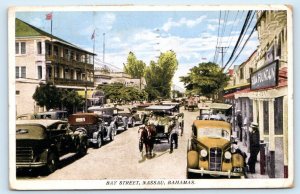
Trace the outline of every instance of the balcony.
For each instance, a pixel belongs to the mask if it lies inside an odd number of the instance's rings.
[[[73,68],[84,69],[86,68],[87,70],[94,71],[94,66],[91,64],[83,62],[72,60],[68,60],[67,58],[56,56],[58,55],[46,55],[46,61],[50,61],[56,63],[62,64]]]
[[[94,82],[92,81],[76,80],[61,78],[55,78],[54,80],[54,84],[57,85],[71,86],[82,87],[86,87],[84,86],[90,87],[94,87]],[[46,81],[49,83],[53,83],[53,80],[51,78],[47,78]]]

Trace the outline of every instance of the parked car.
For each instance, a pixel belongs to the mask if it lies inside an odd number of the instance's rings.
[[[118,116],[125,117],[128,119],[128,127],[134,127],[138,125],[142,125],[143,123],[143,119],[144,115],[141,113],[140,115],[137,111],[137,108],[133,107],[134,108],[125,107],[121,107],[123,108],[118,108]]]
[[[68,121],[70,125],[71,128],[82,128],[86,130],[87,132],[88,143],[93,145],[97,148],[100,148],[103,144],[104,141],[113,141],[114,139],[115,133],[115,129],[107,126],[105,126],[105,123],[98,115],[94,113],[76,113],[78,114],[73,114],[69,116]]]
[[[193,122],[192,129],[192,138],[188,141],[187,152],[187,178],[194,178],[196,175],[201,176],[207,175],[216,176],[227,176],[228,178],[235,177],[239,177],[243,178],[245,175],[245,161],[246,155],[241,150],[236,148],[234,143],[231,138],[231,125],[225,121],[205,120],[197,120]]]
[[[123,131],[128,129],[128,115],[124,114],[119,114],[119,110],[120,111],[122,110],[115,107],[107,107],[100,106],[96,106],[88,108],[88,112],[94,113],[100,115],[109,115],[115,118],[115,123],[117,131]]]
[[[225,121],[230,122],[232,113],[232,105],[223,103],[210,103],[203,107],[200,107],[199,110],[199,116],[197,116],[197,120],[214,120]]]
[[[45,168],[47,173],[51,173],[55,171],[59,162],[61,157],[67,154],[72,153],[77,154],[81,156],[85,155],[87,151],[87,140],[86,131],[80,128],[70,129],[66,121],[56,120],[50,120],[41,119],[37,120],[16,120],[16,165],[17,169],[24,168],[34,168],[41,167]]]
[[[57,110],[52,110],[48,111],[39,113],[38,112],[35,116],[36,119],[46,119],[63,120],[67,120],[68,116],[68,115],[67,111]]]

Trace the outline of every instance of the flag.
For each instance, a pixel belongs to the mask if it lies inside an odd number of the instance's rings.
[[[52,20],[52,12],[49,12],[51,13],[46,14],[46,20]]]
[[[92,35],[91,37],[92,41],[95,37],[95,30],[94,30]]]

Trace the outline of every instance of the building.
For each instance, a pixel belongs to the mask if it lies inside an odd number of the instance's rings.
[[[96,88],[99,85],[115,83],[121,83],[125,85],[127,87],[134,87],[138,89],[145,89],[146,85],[146,83],[145,78],[137,79],[135,79],[131,78],[131,76],[123,72],[116,72],[104,71],[100,69],[95,69],[94,82]]]
[[[36,88],[40,82],[45,83],[52,83],[57,87],[81,90],[86,88],[91,89],[94,87],[93,79],[94,75],[94,67],[92,63],[92,58],[94,54],[78,47],[62,39],[52,35],[21,20],[16,18],[15,37],[15,56],[16,62],[15,66],[16,90],[16,114],[35,113],[43,111],[43,107],[39,107],[33,99],[32,97]]]
[[[239,84],[247,84],[250,86],[232,92],[228,92],[224,97],[228,98],[234,96],[237,108],[246,111],[242,114],[249,114],[250,122],[258,123],[259,127],[261,147],[260,152],[260,164],[261,174],[266,174],[271,178],[288,178],[288,131],[293,129],[288,129],[288,99],[291,99],[291,95],[288,95],[288,48],[287,44],[288,40],[287,29],[287,11],[268,10],[270,11],[257,11],[257,17],[258,23],[257,27],[259,42],[260,44],[257,50],[256,57],[253,57],[252,63],[247,66],[242,64],[238,69],[236,77],[237,79],[234,87],[237,88]],[[244,103],[240,99],[250,99]]]

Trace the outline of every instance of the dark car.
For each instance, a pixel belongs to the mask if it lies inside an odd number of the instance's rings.
[[[68,116],[68,115],[67,111],[59,110],[52,110],[48,111],[39,113],[38,112],[35,116],[36,119],[46,119],[63,120],[67,120]]]
[[[130,113],[119,113],[123,110],[115,107],[92,106],[94,107],[92,107],[88,108],[88,112],[97,114],[98,115],[109,115],[115,118],[115,123],[117,131],[123,131],[128,129],[128,121]]]
[[[76,113],[78,114],[73,114],[69,116],[68,121],[69,123],[71,128],[84,128],[87,132],[88,144],[93,144],[96,148],[100,148],[102,145],[104,140],[105,141],[112,141],[114,138],[115,133],[114,133],[112,129],[110,128],[105,127],[105,124],[103,120],[97,114],[93,113]]]
[[[58,162],[60,161],[60,157],[70,153],[79,154],[77,155],[81,156],[85,155],[87,151],[87,137],[85,131],[81,129],[77,129],[71,130],[68,125],[67,121],[55,120],[49,120],[40,119],[36,120],[16,120],[16,165],[17,169],[24,168],[31,168],[44,167],[47,173],[51,173],[55,171],[57,167]]]

